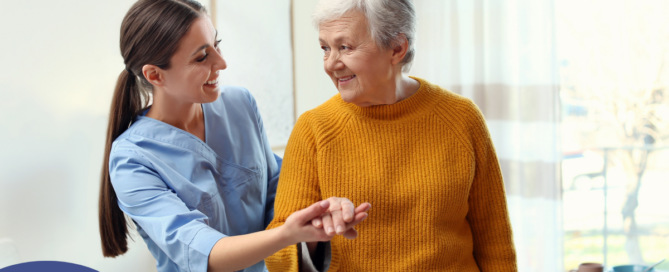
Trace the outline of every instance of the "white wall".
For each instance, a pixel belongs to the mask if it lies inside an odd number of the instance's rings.
[[[102,271],[155,271],[155,263],[141,238],[136,235],[127,254],[116,259],[102,258],[97,219],[97,206],[99,182],[108,112],[114,85],[118,75],[124,68],[119,47],[120,23],[134,0],[101,1],[79,0],[55,1],[48,0],[22,1],[0,0],[0,233],[0,238],[11,238],[18,249],[20,261],[53,260],[76,263]]]
[[[245,87],[254,95],[260,112],[262,116],[270,144],[276,150],[285,147],[293,127],[294,121],[293,80],[293,72],[290,31],[290,0],[258,0],[248,1],[226,0],[217,0],[216,22],[219,35],[221,52],[227,63],[227,69],[220,72],[219,81],[227,85],[236,85]]]
[[[316,0],[293,0],[293,38],[295,54],[295,80],[297,112],[298,116],[307,111],[321,104],[338,93],[336,88],[330,79],[324,71],[323,64],[323,53],[318,41],[318,32],[313,26],[311,20],[311,15],[318,1]]]

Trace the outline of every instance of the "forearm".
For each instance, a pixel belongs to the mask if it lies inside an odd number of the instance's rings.
[[[231,271],[237,271],[251,266],[261,261],[265,258],[288,246],[297,243],[283,233],[283,226],[272,229],[244,235],[226,237],[218,241],[213,247],[209,256],[208,272]]]

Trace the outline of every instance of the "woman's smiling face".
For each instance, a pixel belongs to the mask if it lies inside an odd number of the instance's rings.
[[[176,52],[170,60],[170,68],[166,70],[161,71],[164,76],[163,89],[166,95],[170,96],[178,101],[194,103],[207,103],[215,101],[219,95],[218,71],[223,70],[227,67],[226,63],[222,56],[218,47],[217,33],[211,21],[207,15],[203,15],[194,21],[190,29],[182,39]]]
[[[344,101],[361,106],[370,106],[376,104],[374,97],[383,97],[385,92],[394,91],[396,72],[392,62],[393,49],[380,49],[373,40],[369,31],[367,21],[364,15],[358,11],[351,11],[340,18],[319,25],[319,40],[321,47],[324,51],[324,70],[331,78]]]

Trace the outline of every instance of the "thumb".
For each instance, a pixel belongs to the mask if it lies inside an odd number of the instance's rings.
[[[322,215],[322,214],[326,212],[330,205],[329,201],[320,201],[315,203],[308,207],[302,210],[295,212],[296,218],[302,225],[311,220]]]

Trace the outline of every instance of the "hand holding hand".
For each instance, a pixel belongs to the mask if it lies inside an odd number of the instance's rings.
[[[319,201],[306,208],[293,213],[286,220],[284,225],[282,226],[290,242],[289,244],[295,244],[301,242],[310,242],[327,241],[331,240],[334,235],[335,234],[329,235],[321,229],[313,226],[311,222],[314,218],[318,218],[327,211],[331,203],[327,201]]]
[[[330,202],[328,212],[321,217],[314,218],[312,221],[313,226],[319,228],[323,228],[326,234],[331,235],[339,234],[348,239],[354,239],[359,235],[353,227],[364,220],[367,216],[367,211],[371,208],[371,204],[366,202],[354,209],[354,205],[348,198],[329,197],[326,201]]]

